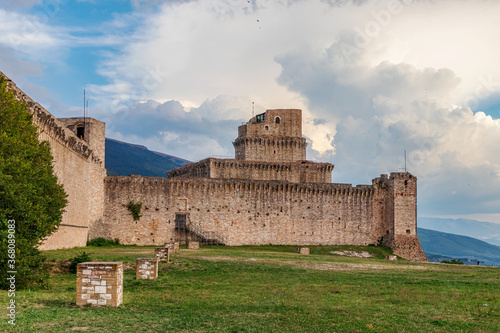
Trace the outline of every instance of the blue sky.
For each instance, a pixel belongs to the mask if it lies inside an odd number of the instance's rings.
[[[251,117],[253,101],[257,112],[272,108],[303,108],[303,130],[308,142],[308,159],[335,163],[333,182],[365,184],[382,173],[401,170],[404,165],[403,152],[408,151],[407,169],[419,178],[419,216],[464,217],[500,223],[500,47],[496,33],[500,28],[500,3],[493,0],[355,0],[193,0],[189,1],[129,0],[11,0],[0,3],[0,70],[9,76],[27,93],[58,117],[82,116],[83,88],[87,91],[91,116],[106,122],[108,137],[147,146],[151,149],[193,160],[215,155],[234,156],[232,142],[237,136],[237,126]]]

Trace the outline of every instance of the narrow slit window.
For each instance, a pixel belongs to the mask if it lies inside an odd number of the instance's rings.
[[[77,137],[83,140],[84,138],[85,127],[80,125],[80,126],[77,127]]]

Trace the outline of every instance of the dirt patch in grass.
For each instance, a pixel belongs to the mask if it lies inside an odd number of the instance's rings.
[[[47,262],[48,271],[50,275],[58,275],[69,274],[70,272],[69,268],[70,262],[70,260],[56,260],[51,262]]]
[[[402,265],[388,265],[366,264],[360,264],[344,263],[340,264],[330,263],[315,263],[299,262],[287,261],[286,263],[300,267],[305,268],[320,270],[332,270],[343,271],[362,270],[366,269],[371,270],[396,269],[413,269],[424,270],[429,268],[424,266]]]
[[[127,252],[123,252],[123,254],[150,254],[154,256],[154,249],[147,251],[141,251]]]
[[[202,260],[215,261],[230,261],[253,262],[259,262],[292,265],[297,267],[318,270],[352,271],[353,270],[372,270],[395,269],[411,269],[422,270],[429,269],[429,267],[413,265],[390,265],[370,264],[338,263],[319,263],[299,261],[283,261],[275,259],[242,258],[221,256],[204,256],[198,258]]]
[[[212,261],[243,261],[248,262],[248,261],[252,262],[261,261],[270,261],[270,259],[264,259],[248,258],[228,257],[207,256],[199,257],[199,259],[203,260]]]

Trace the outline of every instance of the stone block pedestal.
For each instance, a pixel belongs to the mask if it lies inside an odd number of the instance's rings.
[[[160,248],[155,248],[155,258],[159,261],[165,261],[169,262],[170,249],[165,247],[158,247]]]
[[[108,306],[119,306],[123,300],[123,262],[86,262],[77,264],[77,292],[76,305],[81,306],[85,305]]]
[[[299,247],[297,250],[298,253],[302,255],[309,255],[310,253],[310,249],[307,247]]]
[[[169,248],[170,249],[169,253],[172,254],[176,252],[175,246],[174,243],[166,243],[165,246],[165,248]]]
[[[187,249],[191,249],[195,250],[199,249],[199,242],[195,241],[188,241],[187,244]]]
[[[157,280],[158,274],[158,260],[155,258],[137,258],[136,263],[136,279],[144,279]]]

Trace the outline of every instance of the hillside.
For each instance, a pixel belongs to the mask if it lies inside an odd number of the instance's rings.
[[[149,177],[167,177],[166,172],[189,163],[189,161],[173,156],[149,150],[147,147],[123,142],[117,140],[106,138],[105,145],[106,152],[105,159],[105,166],[108,176],[127,176],[131,174],[136,174]]]
[[[462,261],[467,261],[464,259],[469,259],[469,263],[474,264],[479,260],[482,265],[500,265],[500,247],[485,242],[474,238],[420,228],[418,228],[418,235],[422,248],[428,257],[430,261],[440,261],[447,258],[458,259],[462,259]]]
[[[500,246],[500,224],[496,223],[483,222],[475,220],[467,219],[434,218],[430,217],[418,217],[418,226],[427,229],[433,230],[476,238],[482,240],[491,244]]]

